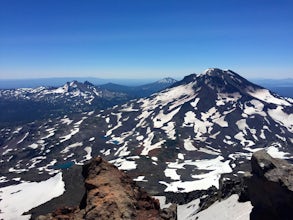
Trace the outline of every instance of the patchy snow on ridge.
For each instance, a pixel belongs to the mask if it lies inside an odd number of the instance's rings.
[[[154,132],[150,132],[148,135],[148,137],[144,139],[143,144],[144,142],[144,147],[141,153],[141,155],[148,155],[148,153],[152,150],[156,149],[157,148],[161,148],[162,144],[166,141],[164,140],[162,140],[154,144],[152,144],[152,141],[154,137]]]
[[[190,84],[182,85],[178,86],[173,88],[164,90],[164,91],[159,93],[155,96],[147,99],[144,99],[138,100],[143,103],[142,104],[141,107],[145,110],[150,110],[155,108],[158,106],[164,106],[173,101],[183,97],[184,96],[190,96],[194,95],[194,92],[193,87],[194,83],[188,83]]]
[[[134,157],[119,158],[109,161],[111,163],[118,167],[121,170],[131,170],[136,169],[137,165],[134,159],[138,159],[140,157],[132,156]]]
[[[41,182],[24,182],[17,185],[13,185],[1,188],[0,191],[0,218],[7,220],[13,220],[17,219],[21,220],[30,219],[30,215],[21,216],[23,213],[50,200],[63,194],[65,190],[65,185],[62,179],[62,173],[58,173],[58,174],[45,181]]]
[[[221,155],[213,159],[194,160],[196,161],[187,160],[181,163],[177,162],[169,162],[165,172],[166,177],[169,177],[174,180],[179,180],[167,183],[163,181],[158,182],[166,186],[165,192],[188,192],[196,190],[205,190],[212,186],[219,187],[219,179],[222,173],[228,173],[233,172],[229,164],[230,160],[222,161],[224,159]],[[198,170],[207,171],[202,174],[190,175],[195,180],[189,181],[183,181],[178,179],[181,177],[177,174],[176,170],[181,169],[185,169],[184,167],[185,165],[194,166]]]
[[[219,106],[225,105],[226,103],[231,102],[237,102],[241,97],[240,93],[236,92],[237,93],[219,93],[217,94],[218,98],[216,101],[216,105]]]

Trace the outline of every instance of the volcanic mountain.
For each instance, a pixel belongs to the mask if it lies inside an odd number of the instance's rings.
[[[40,121],[13,128],[3,128],[0,132],[1,170],[2,176],[0,180],[2,186],[14,184],[21,181],[39,181],[59,172],[59,169],[67,168],[74,164],[81,164],[98,154],[125,171],[151,194],[162,194],[166,192],[189,192],[195,190],[205,190],[211,187],[219,187],[219,179],[222,174],[227,174],[226,178],[231,178],[235,175],[242,175],[247,169],[247,161],[255,150],[263,148],[275,156],[291,159],[293,154],[293,99],[284,98],[250,82],[230,70],[210,69],[199,75],[192,74],[177,82],[172,86],[147,98],[136,99],[122,105],[118,105],[106,110],[86,112],[53,119]]]
[[[119,92],[115,92],[100,88],[86,81],[83,83],[75,81],[65,83],[62,87],[46,87],[28,88],[6,89],[0,90],[0,127],[6,127],[15,124],[24,123],[51,117],[63,116],[66,114],[77,112],[90,111],[94,109],[102,109],[123,103],[130,99],[127,94]]]
[[[50,117],[64,116],[66,114],[89,111],[100,109],[105,109],[115,105],[124,103],[132,99],[144,97],[148,96],[153,93],[160,91],[172,85],[176,80],[169,78],[164,78],[164,79],[148,84],[132,87],[109,83],[104,85],[96,86],[86,80],[84,83],[76,81],[68,82],[60,87],[45,87],[43,86],[35,88],[0,89],[0,128],[22,123],[38,120]]]

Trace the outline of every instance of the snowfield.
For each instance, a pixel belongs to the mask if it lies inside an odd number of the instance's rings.
[[[250,220],[250,213],[252,209],[251,203],[249,202],[242,203],[238,202],[238,195],[234,194],[228,198],[219,202],[219,201],[216,202],[208,208],[202,211],[197,213],[197,210],[199,206],[199,199],[190,202],[190,203],[183,205],[179,205],[177,209],[177,216],[178,220],[215,220],[213,219],[222,220]]]
[[[30,219],[30,215],[22,216],[23,213],[48,201],[63,194],[65,190],[65,185],[62,179],[62,173],[58,173],[58,174],[45,181],[41,182],[24,182],[17,185],[13,185],[6,187],[0,189],[0,218],[7,220],[26,220]]]
[[[222,161],[224,158],[221,156],[216,157],[216,158],[208,160],[199,160],[191,161],[187,160],[181,163],[177,162],[169,162],[166,170],[165,171],[165,175],[173,180],[178,180],[172,182],[172,181],[168,183],[164,181],[160,181],[160,183],[166,186],[165,192],[190,192],[196,190],[205,190],[212,186],[219,188],[219,179],[222,173],[229,173],[233,171],[229,165],[230,160]],[[180,180],[180,176],[177,174],[176,170],[180,169],[184,169],[184,165],[194,166],[197,170],[207,171],[202,174],[192,175],[190,176],[195,179],[191,181],[186,181]]]

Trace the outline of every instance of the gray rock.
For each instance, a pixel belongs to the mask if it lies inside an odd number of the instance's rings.
[[[248,190],[249,196],[253,206],[254,206],[250,216],[251,220],[259,220],[263,219],[270,220],[278,220],[276,219],[288,220],[293,218],[293,166],[284,160],[272,158],[264,149],[253,154],[251,161],[252,169],[252,175],[248,182]]]

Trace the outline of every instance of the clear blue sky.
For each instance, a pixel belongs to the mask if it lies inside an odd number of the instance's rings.
[[[286,0],[163,0],[23,0],[0,0],[0,78],[29,78],[65,76],[90,76],[108,78],[159,78],[168,76],[180,78],[189,73],[199,73],[210,67],[216,67],[233,70],[249,78],[280,78],[293,77],[293,0]]]

